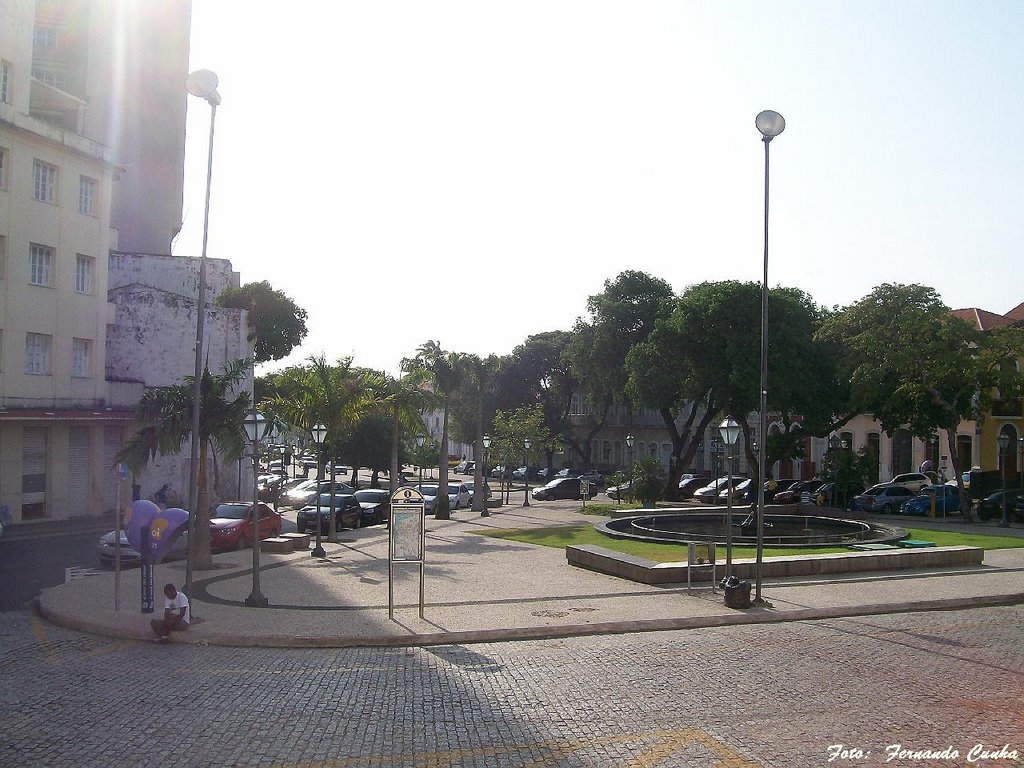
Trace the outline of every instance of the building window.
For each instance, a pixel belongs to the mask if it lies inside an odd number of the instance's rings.
[[[91,341],[86,339],[73,338],[72,343],[72,376],[80,378],[91,376]]]
[[[50,375],[50,357],[52,345],[52,336],[44,334],[26,333],[26,356],[25,373],[36,375]]]
[[[31,243],[30,246],[30,283],[34,285],[43,286],[51,286],[51,281],[53,258],[53,249],[47,246]]]
[[[4,60],[0,60],[0,102],[5,103],[11,103],[11,73],[12,67],[9,61]]]
[[[7,149],[0,147],[0,190],[6,190],[8,182],[7,182],[9,162]]]
[[[94,265],[95,259],[86,255],[78,254],[76,257],[76,267],[75,288],[76,292],[83,294],[91,294],[93,291],[93,281]]]
[[[34,427],[25,427],[22,432],[22,456],[21,511],[22,519],[31,519],[44,517],[46,513],[47,461],[48,433],[46,428]]]
[[[33,194],[35,199],[47,203],[54,204],[56,200],[57,167],[43,162],[37,159],[34,162],[33,178],[34,184]]]
[[[79,214],[94,216],[96,212],[95,209],[95,200],[96,180],[85,176],[80,176],[79,205]]]
[[[34,55],[51,53],[57,48],[58,42],[58,27],[38,25],[34,27]]]

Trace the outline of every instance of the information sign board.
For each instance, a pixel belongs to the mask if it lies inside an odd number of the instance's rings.
[[[421,492],[412,488],[400,488],[392,493],[389,536],[389,618],[394,619],[394,566],[395,562],[408,563],[418,563],[420,567],[419,598],[419,614],[422,620],[424,613],[425,518],[424,501]]]

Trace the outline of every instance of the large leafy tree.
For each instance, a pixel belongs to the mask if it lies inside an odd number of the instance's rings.
[[[409,366],[400,378],[381,373],[368,377],[368,382],[375,393],[376,408],[388,418],[390,451],[389,470],[392,491],[398,488],[400,473],[400,447],[404,437],[414,436],[423,430],[423,412],[437,403],[436,395],[428,388],[429,374],[425,369],[415,366]]]
[[[485,423],[489,423],[494,411],[494,387],[502,366],[502,360],[494,354],[485,358],[467,353],[460,356],[458,366],[461,374],[457,387],[450,398],[457,436],[473,442],[476,465],[474,476],[475,487],[482,488],[484,480],[484,454],[483,439]],[[482,512],[486,505],[486,494],[475,493],[473,497],[473,511]]]
[[[569,417],[573,394],[580,390],[580,382],[575,376],[567,356],[567,351],[573,338],[571,333],[564,331],[551,331],[529,336],[522,345],[517,346],[503,368],[498,381],[497,391],[505,397],[502,407],[507,409],[519,404],[539,404],[542,409],[545,425],[551,434],[564,441],[570,438],[572,425]],[[545,462],[548,467],[552,467],[554,449],[546,450]]]
[[[255,334],[255,362],[260,363],[283,358],[302,342],[307,333],[307,312],[281,291],[275,289],[266,281],[245,284],[239,288],[230,288],[219,295],[216,301],[217,305],[248,310],[250,322]]]
[[[241,455],[245,445],[243,422],[252,405],[248,391],[236,391],[247,375],[249,361],[237,360],[228,364],[219,375],[204,369],[200,384],[198,495],[195,517],[195,536],[190,541],[192,565],[201,570],[213,568],[209,531],[210,509],[208,485],[208,472],[210,449],[215,447],[227,461],[233,460]],[[147,391],[136,408],[136,420],[141,426],[118,454],[117,461],[126,463],[133,473],[139,473],[149,461],[157,456],[180,453],[186,440],[192,437],[191,420],[195,377],[186,377],[181,384]]]
[[[883,284],[859,301],[839,311],[824,323],[818,335],[834,345],[841,374],[849,380],[852,406],[875,417],[888,434],[905,425],[915,436],[926,440],[940,430],[946,432],[949,453],[967,516],[970,507],[962,486],[962,468],[955,437],[962,420],[979,418],[990,409],[995,397],[1020,397],[1022,382],[1016,363],[1024,353],[1024,329],[1008,327],[984,333],[952,314],[933,288],[915,284]]]
[[[530,406],[521,406],[509,411],[497,411],[494,416],[491,453],[507,467],[524,457],[527,468],[534,464],[536,458],[560,447],[560,439],[548,429],[541,404],[535,404]],[[530,448],[526,449],[525,442],[530,440]]]
[[[614,403],[628,403],[626,388],[628,374],[623,364],[631,348],[644,341],[653,330],[657,321],[670,315],[674,293],[669,283],[644,272],[629,270],[623,272],[613,280],[605,280],[603,292],[590,296],[587,304],[589,319],[578,319],[573,332],[573,337],[566,354],[574,376],[581,384],[582,393],[590,405],[591,415],[587,424],[587,431],[581,440],[567,435],[567,442],[589,463],[592,459],[593,439],[606,421],[610,409]]]

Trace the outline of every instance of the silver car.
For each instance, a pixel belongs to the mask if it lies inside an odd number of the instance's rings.
[[[138,567],[141,562],[140,553],[133,549],[129,543],[126,533],[120,530],[119,544],[115,544],[115,532],[111,531],[101,536],[97,544],[96,553],[99,564],[102,568],[113,569],[118,548],[120,548],[120,564],[122,568]],[[182,528],[174,541],[158,562],[187,559],[188,553],[188,532],[187,525]]]

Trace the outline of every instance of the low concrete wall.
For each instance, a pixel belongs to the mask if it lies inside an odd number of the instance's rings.
[[[774,578],[882,571],[971,566],[982,565],[985,551],[981,548],[962,546],[913,549],[790,556],[767,558],[762,563],[762,576]],[[566,547],[566,558],[570,565],[650,585],[687,582],[687,564],[678,562],[660,563],[593,545],[574,545]],[[756,560],[751,557],[733,560],[733,571],[739,579],[751,579],[755,577]],[[711,577],[711,565],[693,566],[691,581],[709,581]],[[719,558],[717,565],[720,571],[724,563],[724,558]]]

